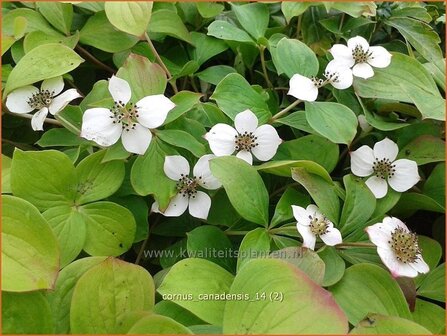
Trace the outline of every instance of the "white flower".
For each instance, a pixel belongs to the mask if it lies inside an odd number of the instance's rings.
[[[188,161],[183,157],[178,155],[172,156],[166,156],[164,164],[164,172],[169,178],[177,182],[177,187],[178,193],[170,202],[169,207],[163,212],[163,216],[174,217],[182,215],[189,206],[189,213],[194,217],[206,220],[211,206],[211,198],[205,192],[196,190],[200,187],[211,190],[218,189],[222,185],[212,174],[209,167],[209,161],[216,156],[209,154],[201,157],[193,168],[193,176],[190,175],[190,167]],[[161,213],[157,202],[154,202],[151,209],[154,212]]]
[[[40,89],[30,85],[16,89],[7,96],[6,105],[10,112],[21,114],[25,114],[33,111],[38,110],[33,116],[31,120],[32,129],[36,131],[43,130],[43,124],[45,119],[49,113],[54,115],[60,111],[71,101],[82,96],[74,89],[70,89],[61,94],[64,87],[64,84],[62,76],[47,79],[42,82]]]
[[[318,237],[327,245],[332,246],[342,243],[342,239],[340,231],[334,227],[334,224],[325,217],[315,205],[311,204],[305,210],[303,207],[292,205],[293,214],[297,222],[297,229],[303,239],[303,246],[308,248],[314,250],[316,241]]]
[[[293,96],[298,99],[311,102],[316,100],[318,95],[318,89],[323,86],[329,83],[337,89],[345,89],[350,87],[353,82],[353,77],[352,72],[349,67],[342,63],[331,61],[328,64],[323,75],[326,79],[319,79],[315,77],[310,78],[297,74],[291,77],[289,84],[290,88],[287,94]]]
[[[252,154],[261,161],[268,161],[275,155],[278,147],[282,140],[280,139],[276,130],[273,126],[265,124],[258,127],[258,120],[254,113],[248,109],[236,115],[234,124],[235,128],[228,125],[220,123],[213,126],[207,134],[205,134],[205,138],[208,142],[213,153],[217,156],[221,156],[230,155],[237,151],[237,157],[242,159],[252,165],[253,159]]]
[[[335,61],[338,63],[344,64],[349,67],[352,67],[353,75],[359,77],[366,79],[371,77],[375,74],[372,67],[385,68],[390,64],[392,55],[384,48],[380,46],[376,46],[370,47],[368,42],[362,36],[358,36],[348,39],[347,46],[340,44],[336,44],[329,50],[333,56]]]
[[[398,153],[398,146],[394,142],[387,138],[375,144],[373,149],[365,145],[351,153],[351,170],[354,175],[362,177],[371,176],[366,180],[366,184],[375,196],[377,198],[383,198],[387,193],[389,184],[391,188],[398,192],[402,192],[406,191],[415,185],[420,179],[417,164],[415,161],[404,159],[395,160]]]
[[[89,140],[95,141],[99,145],[108,147],[116,143],[121,138],[124,148],[129,152],[137,154],[144,154],[149,146],[152,136],[150,129],[154,129],[162,125],[166,119],[168,112],[176,106],[170,99],[161,94],[148,96],[144,97],[135,104],[130,102],[131,96],[131,90],[129,85],[126,81],[113,75],[109,82],[108,88],[111,95],[114,100],[114,104],[112,108],[94,108],[86,110],[83,116],[83,120],[81,136]]]
[[[420,273],[428,273],[429,267],[422,258],[420,249],[418,245],[418,238],[416,234],[411,232],[403,222],[394,217],[385,217],[382,222],[368,227],[365,229],[372,243],[377,246],[377,251],[382,261],[391,272],[393,277],[397,277],[401,276],[408,277],[415,277]]]

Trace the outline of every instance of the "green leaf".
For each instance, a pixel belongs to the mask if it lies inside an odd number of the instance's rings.
[[[57,276],[59,268],[59,251],[56,239],[48,224],[36,208],[26,201],[16,197],[3,195],[2,202],[2,290],[18,292],[52,288]]]
[[[61,34],[54,30],[41,14],[34,10],[26,8],[19,8],[9,11],[2,19],[2,33],[10,36],[14,36],[15,26],[15,22],[18,17],[23,17],[27,22],[26,26],[25,33],[36,31],[40,31],[50,35],[61,36]]]
[[[396,334],[409,335],[413,334],[420,335],[427,335],[431,333],[426,329],[420,325],[410,320],[410,318],[406,319],[398,317],[393,316],[389,316],[377,314],[368,314],[365,320],[361,321],[355,328],[351,330],[350,334],[361,334],[359,335],[372,334],[382,335],[387,334]]]
[[[422,65],[426,68],[426,69],[433,77],[437,84],[437,85],[441,87],[441,89],[445,91],[446,87],[446,84],[444,79],[444,75],[446,71],[446,67],[444,59],[439,60],[432,63],[426,63]]]
[[[145,33],[151,17],[152,9],[152,2],[105,2],[105,13],[110,22],[118,29],[126,33],[140,37]]]
[[[171,318],[185,326],[200,324],[204,323],[203,321],[193,314],[187,310],[176,304],[171,301],[166,301],[162,300],[157,303],[154,307],[154,313]]]
[[[312,161],[306,160],[297,160],[295,161],[272,161],[259,165],[256,167],[258,171],[262,171],[279,176],[290,177],[292,168],[305,168],[309,172],[320,176],[328,182],[332,184],[332,179],[326,170],[318,164]]]
[[[445,205],[439,203],[435,200],[426,195],[412,192],[406,192],[401,195],[399,201],[393,209],[392,214],[399,217],[404,216],[408,217],[418,210],[423,210],[441,213],[445,213]]]
[[[250,4],[238,5],[232,5],[232,9],[242,27],[256,40],[264,36],[267,29],[269,23],[270,15],[267,5],[260,3],[248,3]]]
[[[334,2],[330,2],[324,3],[329,13],[329,8],[335,9],[345,13],[353,17],[368,16],[376,16],[376,9],[377,5],[372,1],[362,2],[354,2],[350,3],[350,2],[345,3],[339,2],[340,3]]]
[[[15,89],[46,79],[62,75],[78,67],[83,61],[83,59],[67,46],[55,43],[51,43],[36,47],[26,54],[11,71],[6,84],[4,94],[5,96]]]
[[[151,276],[144,268],[113,258],[109,258],[86,271],[80,278],[74,288],[70,311],[70,317],[71,333],[77,334],[86,333],[96,334],[103,333],[113,334],[117,326],[116,324],[118,316],[126,312],[152,309],[154,305],[154,284]]]
[[[303,186],[308,192],[316,204],[324,215],[335,224],[338,223],[340,208],[340,202],[333,185],[329,183],[319,176],[308,172],[303,168],[292,168],[292,178]]]
[[[222,324],[224,309],[227,301],[213,298],[204,299],[204,295],[224,295],[229,292],[231,284],[234,276],[214,263],[207,260],[196,258],[189,258],[176,263],[167,274],[158,290],[158,292],[175,303],[188,310],[204,321],[211,324],[218,325]],[[188,298],[192,299],[182,299],[182,297]]]
[[[253,44],[254,42],[252,38],[244,31],[240,29],[234,25],[226,21],[216,20],[211,23],[208,27],[208,35],[213,36],[219,39],[226,40],[242,42]]]
[[[266,226],[268,223],[268,193],[262,179],[256,171],[256,169],[244,161],[236,157],[230,156],[216,158],[210,161],[210,167],[213,174],[222,184],[232,205],[242,217],[249,221]]]
[[[148,236],[149,232],[148,219],[149,208],[146,199],[138,196],[132,195],[128,195],[124,197],[112,197],[110,200],[126,208],[131,211],[135,219],[136,223],[136,231],[134,239],[134,242],[139,242],[145,240]]]
[[[148,316],[141,319],[130,328],[127,334],[141,334],[145,335],[150,334],[166,334],[170,335],[181,334],[193,334],[188,328],[177,322],[173,319],[160,315],[152,314]]]
[[[413,140],[403,148],[401,149],[397,158],[400,159],[408,159],[414,161],[419,165],[423,165],[428,163],[437,162],[441,162],[445,161],[445,142],[439,138],[429,135],[423,135]]]
[[[223,231],[214,226],[207,225],[205,226],[200,226],[187,233],[187,249],[189,257],[196,258],[202,258],[213,262],[227,270],[233,272],[235,268],[235,259],[229,254],[232,250],[232,245],[230,241]]]
[[[64,128],[52,128],[44,133],[40,139],[35,143],[41,147],[59,147],[78,146],[86,141]]]
[[[197,2],[196,5],[198,11],[200,15],[204,18],[212,18],[220,14],[224,9],[224,5],[219,3],[207,2]]]
[[[48,302],[42,291],[37,291],[25,293],[13,293],[2,291],[2,334],[50,334],[54,333],[54,323]]]
[[[324,261],[320,258],[318,254],[312,250],[306,248],[300,247],[288,247],[272,252],[270,255],[271,258],[278,259],[285,261],[293,265],[299,269],[303,272],[318,285],[322,285],[323,280],[325,272],[325,265]]]
[[[417,295],[427,298],[442,302],[445,302],[445,263],[443,263],[431,271],[425,278],[420,286],[417,291]]]
[[[234,280],[229,293],[235,295],[240,295],[243,299],[228,301],[225,307],[223,330],[223,334],[240,334],[244,333],[257,334],[267,333],[272,334],[342,334],[348,332],[348,323],[345,315],[329,294],[315,283],[303,272],[292,265],[280,260],[270,259],[253,259],[242,268]],[[315,316],[325,323],[315,323]]]
[[[305,112],[298,111],[294,113],[292,113],[282,118],[275,120],[275,123],[280,123],[278,124],[286,125],[304,132],[309,133],[315,133],[315,132],[309,125],[306,119],[306,116]]]
[[[149,148],[143,156],[138,156],[132,167],[130,179],[133,187],[138,194],[144,196],[150,194],[154,195],[155,198],[159,205],[160,209],[166,209],[169,204],[170,200],[176,193],[175,182],[168,178],[164,173],[163,167],[164,165],[165,156],[178,154],[156,138],[152,140]]]
[[[346,106],[338,103],[326,102],[306,102],[306,118],[309,124],[314,130],[334,143],[345,144],[349,145],[354,138],[357,132],[358,121],[354,112]]]
[[[2,154],[1,157],[1,165],[2,169],[1,180],[1,193],[3,194],[8,193],[12,193],[11,186],[11,169],[12,159]]]
[[[126,80],[130,85],[132,93],[132,98],[135,102],[147,96],[159,94],[164,94],[166,89],[167,81],[166,75],[162,68],[158,64],[152,63],[145,57],[131,53],[126,60],[124,64],[117,73],[118,77]]]
[[[119,188],[124,180],[125,172],[124,162],[120,161],[116,161],[102,162],[106,153],[104,150],[95,153],[88,156],[79,163],[76,168],[76,172],[78,180],[78,186],[76,198],[76,204],[83,204],[103,199],[108,197],[115,193]]]
[[[425,194],[433,199],[440,204],[445,204],[445,176],[446,168],[445,163],[440,163],[435,167],[430,175],[425,182],[423,190]]]
[[[195,105],[199,103],[200,100],[203,95],[195,92],[187,91],[180,91],[170,99],[177,105],[168,113],[166,120],[164,124],[168,124],[175,120],[184,114],[192,109]]]
[[[270,251],[270,236],[268,232],[263,228],[258,228],[251,231],[245,235],[240,245],[238,254],[237,265],[237,273],[249,260],[257,258],[263,258],[267,256]]]
[[[194,60],[196,60],[199,65],[201,65],[211,58],[219,54],[228,49],[228,45],[223,41],[208,36],[202,33],[192,32],[191,35],[195,48],[193,52],[193,56]]]
[[[289,21],[294,17],[299,16],[305,12],[312,4],[313,3],[308,2],[293,2],[285,1],[281,3],[281,9],[285,17],[287,22],[291,22]]]
[[[270,49],[273,62],[279,74],[286,74],[286,76],[290,78],[295,74],[299,74],[308,77],[316,76],[319,68],[319,64],[315,53],[304,43],[296,39],[282,38],[276,45],[270,42]]]
[[[56,114],[55,117],[64,127],[75,135],[79,136],[81,130],[82,116],[82,112],[79,106],[75,106],[67,105],[64,109]]]
[[[279,147],[277,153],[273,159],[276,160],[304,160],[313,161],[325,168],[327,172],[331,172],[337,165],[339,157],[339,146],[318,135],[308,135],[289,141],[283,142]],[[307,150],[311,147],[312,151]]]
[[[340,222],[341,232],[345,234],[359,229],[363,229],[368,220],[374,212],[376,205],[376,199],[370,190],[361,179],[350,174],[344,176],[343,180],[346,192],[346,196],[341,215]]]
[[[424,67],[416,60],[408,56],[394,52],[391,63],[387,68],[383,69],[375,68],[375,75],[367,80],[356,78],[354,81],[354,88],[359,96],[366,98],[381,98],[402,101],[400,102],[414,103],[422,115],[423,120],[427,118],[444,121],[445,119],[445,99],[441,96],[433,79]]]
[[[156,11],[152,13],[151,21],[148,27],[148,32],[153,33],[160,33],[165,34],[192,44],[193,44],[191,36],[188,30],[185,26],[180,17],[174,12],[169,10],[162,9]]]
[[[211,66],[198,73],[195,74],[199,79],[203,81],[214,85],[218,85],[221,80],[228,75],[232,73],[236,73],[237,71],[232,67],[224,65],[217,65],[215,66]]]
[[[36,4],[36,6],[40,13],[46,18],[48,22],[65,35],[69,35],[71,29],[73,18],[73,8],[72,4],[68,3],[44,2],[40,2]]]
[[[391,17],[385,21],[385,24],[389,25],[397,29],[408,42],[429,62],[436,62],[443,59],[443,53],[439,45],[441,41],[439,36],[430,25],[419,20],[407,17]]]
[[[55,206],[64,205],[73,205],[77,186],[76,174],[72,163],[68,157],[61,152],[53,150],[43,151],[30,151],[26,152],[16,149],[13,156],[11,175],[11,186],[14,195],[22,198],[30,202],[40,210],[44,210]]]
[[[356,326],[369,313],[375,313],[411,319],[411,315],[405,298],[398,284],[387,271],[377,266],[369,264],[358,264],[352,266],[347,269],[343,278],[336,284],[329,288],[338,304],[339,304],[347,315],[350,323]]]
[[[415,322],[424,327],[428,329],[431,333],[436,334],[442,334],[445,329],[445,309],[433,303],[417,298],[414,311],[412,313],[412,317]]]
[[[198,141],[195,137],[188,133],[182,130],[156,130],[156,136],[160,138],[163,142],[165,142],[174,146],[183,148],[191,152],[195,156],[199,158],[200,157],[206,154],[206,149],[204,145]]]
[[[231,227],[241,220],[241,217],[231,204],[231,203],[224,189],[219,189],[213,197],[210,210],[207,219],[207,223],[217,225],[221,225]]]
[[[84,250],[91,255],[102,256],[119,256],[130,249],[134,241],[136,226],[135,220],[132,213],[127,209],[115,203],[102,201],[84,205],[79,208],[79,212],[83,215],[86,227],[86,238],[84,246]]]
[[[252,88],[245,78],[238,74],[228,74],[217,86],[214,92],[210,98],[215,100],[220,109],[233,120],[237,114],[247,109],[249,109],[256,115],[259,120],[259,124],[263,124],[271,117],[271,113],[267,104],[264,96]]]
[[[25,35],[27,26],[27,19],[23,17],[19,16],[14,19],[14,30],[13,35],[16,41],[20,39]]]
[[[48,292],[47,296],[55,323],[55,334],[69,334],[70,330],[70,308],[74,287],[81,276],[88,270],[104,261],[107,257],[89,257],[77,260],[62,269],[59,274],[53,291]]]
[[[90,17],[80,31],[80,43],[92,46],[103,51],[113,53],[122,51],[131,48],[138,42],[138,38],[132,35],[117,30],[107,19],[105,12],[101,11]]]
[[[334,247],[326,246],[324,248],[319,250],[318,253],[319,257],[324,261],[325,265],[325,269],[324,276],[322,284],[325,287],[331,286],[338,282],[343,277],[345,270],[345,263],[343,259],[339,256]]]
[[[287,187],[287,188],[281,197],[276,205],[274,214],[271,221],[270,226],[272,228],[279,225],[280,223],[293,218],[292,205],[298,205],[304,207],[310,204],[310,198],[306,195],[298,191],[292,187]]]
[[[42,214],[50,226],[56,237],[59,244],[60,252],[60,267],[63,268],[76,258],[82,250],[85,242],[86,234],[86,226],[82,215],[73,207],[66,205],[60,205],[62,206],[51,207]]]

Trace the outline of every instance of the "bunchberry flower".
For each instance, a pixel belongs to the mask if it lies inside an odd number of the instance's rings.
[[[40,89],[30,85],[13,90],[7,97],[6,101],[6,105],[10,112],[21,114],[25,114],[37,110],[30,121],[34,131],[43,130],[43,124],[45,119],[49,113],[53,115],[57,114],[60,111],[71,101],[82,96],[74,89],[70,89],[60,94],[64,87],[63,77],[59,76],[53,78],[47,79],[42,82]]]
[[[385,217],[382,222],[370,226],[365,229],[372,243],[377,246],[377,251],[382,261],[391,272],[393,277],[415,277],[420,273],[428,273],[429,267],[423,259],[421,253],[418,243],[418,238],[416,234],[411,232],[404,223],[397,218],[393,217]]]
[[[383,198],[387,193],[389,184],[391,188],[398,192],[402,192],[406,191],[415,185],[420,179],[417,164],[415,161],[404,159],[395,160],[398,153],[398,145],[386,137],[385,139],[375,144],[373,149],[365,145],[351,153],[351,170],[354,175],[362,177],[370,177],[366,180],[366,184],[376,198]]]
[[[209,143],[212,152],[217,156],[231,155],[236,151],[236,156],[244,160],[250,164],[254,161],[252,154],[261,161],[268,161],[275,155],[278,147],[282,140],[280,139],[276,130],[273,126],[266,124],[258,127],[258,120],[254,113],[248,109],[236,115],[234,124],[235,128],[228,125],[220,123],[213,126],[207,134],[205,134],[205,138]]]
[[[320,79],[315,77],[309,78],[296,73],[290,80],[289,84],[290,88],[287,94],[293,96],[298,99],[311,102],[316,100],[318,95],[318,89],[323,86],[329,83],[337,89],[345,89],[350,87],[353,82],[353,78],[352,71],[346,65],[332,61],[328,63],[328,64],[323,75],[325,79]]]
[[[334,227],[334,224],[322,214],[316,205],[310,204],[305,210],[303,207],[292,205],[293,214],[297,222],[297,229],[303,239],[303,246],[308,248],[314,250],[316,241],[319,237],[326,245],[333,246],[341,243],[342,239],[340,231]]]
[[[189,213],[194,217],[202,219],[206,219],[208,215],[211,205],[211,199],[205,192],[198,190],[201,187],[210,190],[218,189],[222,184],[212,175],[209,166],[209,161],[216,156],[209,154],[200,157],[193,169],[193,174],[190,176],[190,167],[188,161],[183,157],[178,155],[172,156],[166,156],[164,164],[164,172],[169,178],[177,182],[177,194],[172,199],[167,209],[163,212],[160,211],[158,203],[154,202],[151,208],[153,212],[161,213],[165,216],[172,217],[181,216],[189,207]]]
[[[333,56],[335,62],[345,65],[349,67],[353,67],[352,70],[354,76],[366,79],[371,77],[374,75],[374,71],[372,67],[383,68],[387,67],[390,64],[392,55],[383,47],[379,46],[374,46],[370,47],[366,39],[360,36],[356,36],[347,41],[347,46],[340,44],[335,44],[329,51]]]
[[[162,125],[166,119],[168,112],[174,108],[175,104],[169,99],[162,94],[147,96],[135,103],[130,102],[131,98],[131,90],[129,84],[124,80],[113,75],[109,82],[108,89],[114,101],[114,105],[110,108],[94,108],[86,110],[83,116],[83,120],[81,136],[98,144],[107,147],[113,145],[121,138],[124,148],[129,152],[137,154],[144,154],[149,146],[152,138],[152,134],[150,129],[154,129]]]

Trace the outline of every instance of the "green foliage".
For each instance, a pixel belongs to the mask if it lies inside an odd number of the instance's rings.
[[[128,2],[36,2],[4,2],[2,6],[2,182],[2,334],[445,334],[445,2]],[[388,223],[400,220],[414,235],[400,234]],[[346,50],[355,37],[363,37],[369,45]],[[340,65],[340,53],[344,50],[355,65]],[[389,185],[385,196],[378,199],[377,188],[383,181]],[[166,156],[181,155],[184,159],[171,166]],[[64,79],[58,88],[51,79],[60,76]],[[405,263],[397,258],[416,254]],[[380,161],[372,162],[371,149]],[[252,164],[243,160],[252,155]]]

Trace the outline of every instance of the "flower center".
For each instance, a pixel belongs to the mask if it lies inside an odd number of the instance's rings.
[[[318,77],[311,77],[311,79],[315,87],[318,88],[322,87],[326,82],[325,80],[317,78]]]
[[[394,176],[396,170],[395,169],[395,165],[393,165],[389,159],[382,158],[380,161],[377,157],[373,165],[373,170],[375,175],[380,178],[385,179],[389,177]]]
[[[195,198],[195,196],[197,192],[198,183],[198,179],[201,179],[201,177],[197,178],[196,176],[192,177],[192,178],[181,173],[181,177],[178,181],[176,185],[178,192],[184,197],[190,197]]]
[[[328,232],[329,223],[327,219],[325,217],[321,219],[316,216],[315,217],[310,215],[309,216],[310,221],[311,219],[310,225],[310,229],[312,233],[316,236],[320,236]]]
[[[235,135],[235,147],[237,151],[243,150],[248,151],[252,150],[254,147],[258,146],[258,143],[256,142],[257,138],[252,132],[248,132],[246,131],[242,134]]]
[[[336,72],[331,73],[327,71],[324,72],[324,77],[330,82],[335,83],[339,82],[339,74],[340,73]]]
[[[138,116],[138,107],[131,102],[126,105],[121,101],[115,101],[113,107],[109,110],[114,114],[110,117],[114,119],[112,123],[121,123],[123,130],[129,131],[135,128],[138,122],[137,120]]]
[[[365,63],[369,60],[367,59],[373,58],[372,56],[372,52],[368,51],[369,50],[364,50],[362,46],[361,45],[357,45],[352,51],[352,55],[356,63]]]
[[[55,96],[54,91],[44,90],[40,90],[39,92],[35,93],[34,92],[30,98],[29,98],[27,102],[31,108],[35,109],[40,109],[44,107],[49,107]]]
[[[412,263],[416,261],[419,257],[421,251],[418,245],[418,239],[416,233],[409,232],[398,226],[391,234],[391,239],[388,243],[394,252],[398,260],[404,263]]]

